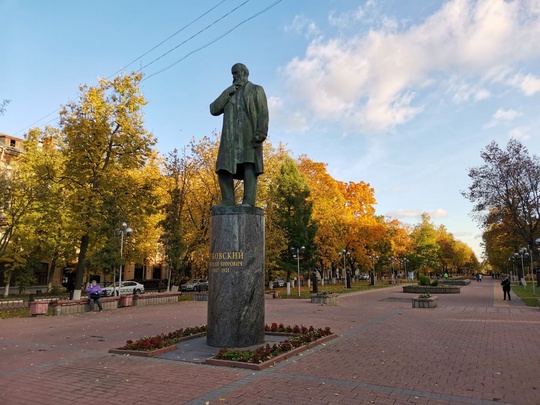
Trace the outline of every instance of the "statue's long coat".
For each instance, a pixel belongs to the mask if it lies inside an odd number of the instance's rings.
[[[267,136],[269,119],[266,95],[262,87],[248,82],[234,94],[230,97],[226,89],[210,106],[211,115],[217,116],[224,114],[222,131],[216,166],[216,171],[225,170],[232,174],[235,179],[243,180],[243,163],[254,163],[256,175],[264,173],[262,142]],[[255,143],[255,135],[261,136],[261,142]]]

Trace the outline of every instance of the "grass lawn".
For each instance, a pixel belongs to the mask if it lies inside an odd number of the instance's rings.
[[[536,284],[534,287],[534,294],[533,291],[533,283],[528,282],[526,287],[519,285],[512,285],[512,291],[523,300],[526,305],[529,306],[538,307],[539,303],[538,299],[540,296],[540,288]]]

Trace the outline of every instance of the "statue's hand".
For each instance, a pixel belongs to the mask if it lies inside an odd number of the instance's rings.
[[[233,84],[233,85],[226,89],[227,94],[230,96],[234,95],[237,92],[238,86]]]
[[[266,138],[266,134],[265,134],[261,132],[257,132],[254,137],[253,143],[253,147],[256,148],[264,142]]]

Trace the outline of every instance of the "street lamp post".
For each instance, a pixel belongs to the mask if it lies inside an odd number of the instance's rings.
[[[122,277],[124,264],[123,263],[123,254],[124,236],[128,236],[132,233],[132,229],[128,227],[126,223],[124,222],[123,221],[120,228],[116,230],[120,235],[121,239],[120,247],[120,251],[121,263],[119,273],[118,291],[117,295],[120,296],[121,294]]]
[[[404,266],[404,273],[407,280],[409,279],[409,276],[407,270],[407,264],[409,260],[407,258],[403,258],[402,260],[401,258],[401,262]]]
[[[379,259],[378,255],[372,254],[368,257],[370,257],[372,261],[372,271],[371,280],[371,285],[374,286],[376,285],[375,264],[375,261]]]
[[[346,257],[349,256],[350,258],[350,252],[345,249],[343,251],[339,253],[342,257],[343,255],[343,266],[344,284],[346,289],[349,288],[351,288],[351,283],[349,278],[348,277],[346,267]]]
[[[534,273],[533,256],[533,252],[532,247],[530,250],[529,248],[530,256],[530,262],[531,278],[533,294],[534,297],[535,295],[535,288]]]
[[[297,263],[297,273],[298,293],[299,298],[301,295],[300,276],[300,253],[302,253],[305,251],[305,247],[303,246],[299,248],[291,247],[291,251],[293,254],[293,258],[295,254],[296,255]]]
[[[524,263],[523,261],[524,257],[529,257],[529,255],[527,249],[528,248],[523,248],[518,252],[513,255],[517,258],[521,258],[521,266],[522,270],[521,275],[521,282],[522,286],[526,287],[526,284],[524,270]]]
[[[395,281],[394,266],[394,262],[396,259],[395,257],[391,256],[389,259],[390,263],[391,277],[391,282],[394,283]]]
[[[539,238],[535,240],[536,245],[540,245],[540,238]],[[540,288],[540,279],[537,275],[537,284]],[[532,267],[534,267],[532,263],[532,255],[531,257],[531,267],[533,268],[532,272],[534,273],[534,268]],[[533,280],[533,286],[534,284],[534,278]]]
[[[511,262],[510,276],[510,280],[511,282],[513,281],[514,269],[516,257],[513,255],[508,258],[509,262]]]

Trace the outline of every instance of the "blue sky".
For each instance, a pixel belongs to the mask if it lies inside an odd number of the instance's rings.
[[[160,152],[165,153],[221,129],[221,118],[209,115],[209,105],[231,81],[230,67],[240,61],[250,68],[250,80],[264,87],[269,100],[270,114],[269,141],[285,143],[295,155],[306,154],[313,160],[328,163],[328,172],[338,180],[370,183],[375,190],[377,214],[390,216],[410,224],[419,223],[421,212],[428,212],[435,224],[444,224],[455,237],[470,245],[480,257],[480,231],[469,215],[472,205],[459,194],[469,186],[468,168],[481,164],[480,151],[494,139],[503,147],[512,136],[526,145],[532,154],[538,155],[540,118],[540,1],[466,0],[371,1],[335,0],[264,0],[134,1],[0,0],[0,99],[12,100],[0,122],[0,132],[21,137],[30,126],[54,125],[60,105],[77,98],[78,84],[97,84],[97,77],[113,77],[121,68],[130,71],[142,68],[146,76],[141,88],[149,104],[144,109],[147,128],[155,134]]]

